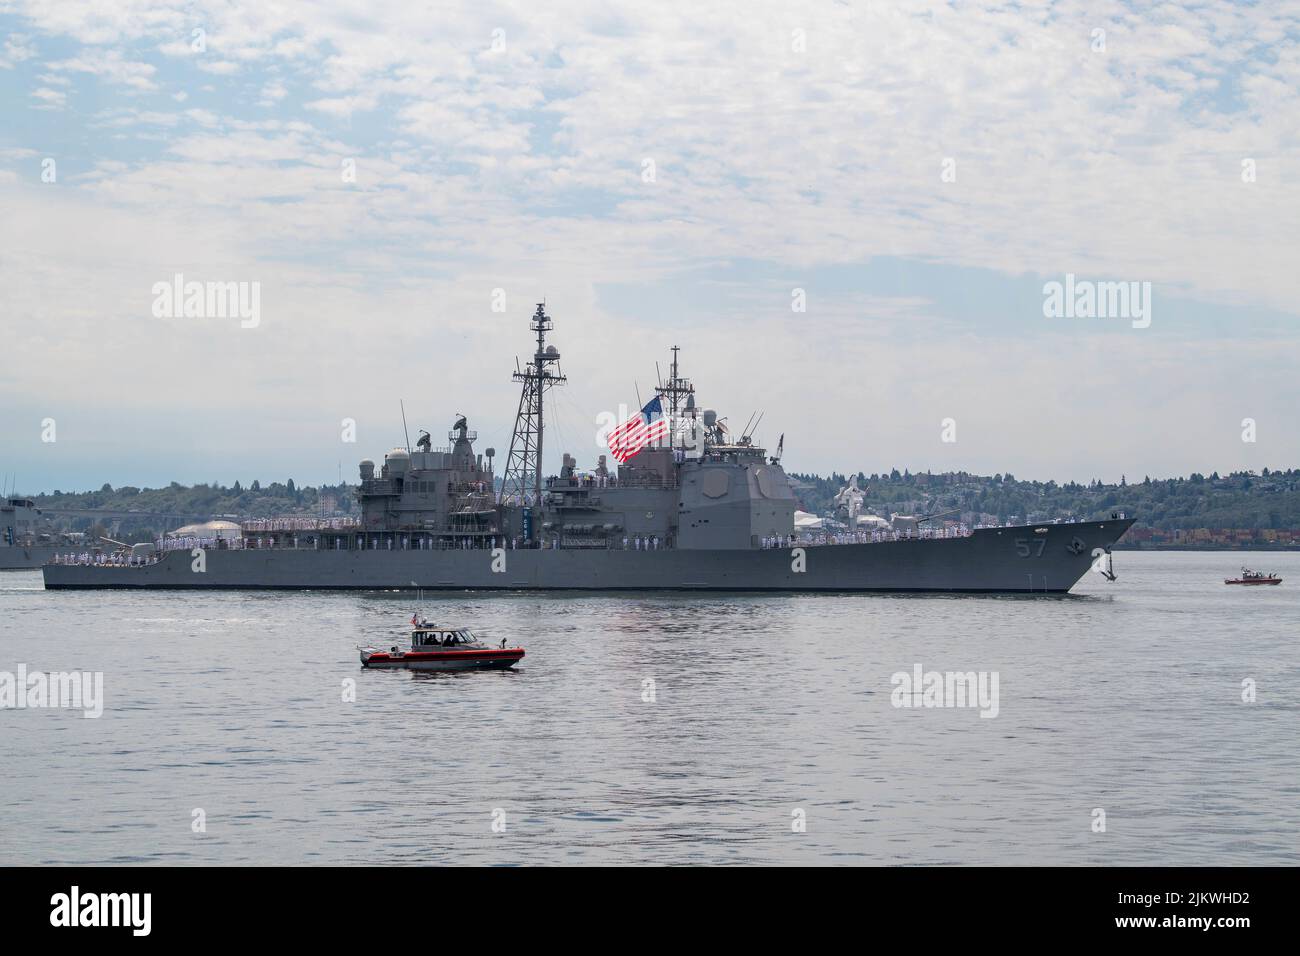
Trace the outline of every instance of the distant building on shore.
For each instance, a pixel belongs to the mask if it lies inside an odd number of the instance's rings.
[[[1253,549],[1280,550],[1293,548],[1300,549],[1300,529],[1220,529],[1203,528],[1181,529],[1158,529],[1136,526],[1130,529],[1118,547],[1124,549],[1202,549],[1206,550]]]

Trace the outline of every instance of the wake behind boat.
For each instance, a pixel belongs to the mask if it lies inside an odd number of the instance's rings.
[[[362,667],[375,668],[404,669],[422,671],[450,671],[508,669],[525,656],[524,648],[507,648],[504,638],[499,647],[493,648],[477,638],[469,630],[434,626],[416,616],[412,620],[413,627],[409,651],[394,645],[384,652],[371,647],[359,647]]]

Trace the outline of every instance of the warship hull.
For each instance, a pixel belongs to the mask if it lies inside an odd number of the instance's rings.
[[[52,559],[55,553],[60,550],[67,551],[67,548],[59,549],[52,546],[35,546],[29,547],[13,546],[11,547],[0,547],[0,571],[9,570],[24,570],[37,569]]]
[[[979,529],[967,536],[766,549],[681,549],[652,551],[589,549],[506,550],[493,556],[492,550],[350,550],[274,549],[207,550],[200,563],[187,551],[168,552],[159,562],[138,568],[47,564],[43,570],[46,589],[308,589],[521,591],[526,590],[642,590],[703,591],[1065,593],[1093,568],[1095,549],[1109,549],[1134,521],[1126,518],[1093,522]]]

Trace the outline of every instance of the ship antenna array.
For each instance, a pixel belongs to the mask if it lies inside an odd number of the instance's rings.
[[[512,378],[522,384],[521,396],[499,499],[502,503],[512,498],[523,504],[531,492],[535,505],[541,503],[545,392],[554,386],[568,381],[559,368],[560,353],[553,346],[546,347],[545,334],[553,328],[552,320],[545,312],[545,302],[538,304],[529,327],[536,333],[537,345],[532,362],[521,368],[517,359],[517,369]]]
[[[677,425],[679,418],[679,413],[687,398],[694,393],[694,387],[690,380],[680,376],[679,369],[678,354],[680,350],[679,346],[675,345],[671,347],[672,357],[669,379],[666,384],[661,383],[656,390],[663,396],[667,396],[669,405],[668,409],[671,426],[670,434],[675,437],[678,433]],[[658,363],[656,369],[658,376]]]

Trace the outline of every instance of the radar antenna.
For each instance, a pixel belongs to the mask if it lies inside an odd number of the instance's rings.
[[[537,347],[531,363],[513,374],[513,379],[522,383],[521,396],[499,499],[502,503],[512,500],[522,504],[531,496],[534,504],[540,504],[542,489],[542,464],[544,428],[543,413],[545,392],[554,385],[568,381],[559,369],[560,354],[554,346],[546,347],[545,336],[553,327],[551,318],[545,314],[544,303],[538,303],[530,325],[537,338]]]
[[[675,345],[670,348],[673,354],[670,370],[670,375],[666,383],[661,383],[655,390],[662,396],[667,397],[668,410],[670,425],[670,444],[677,448],[677,441],[680,434],[679,412],[686,407],[694,408],[687,403],[694,392],[694,387],[690,380],[679,375],[678,354],[681,348]],[[658,374],[658,362],[656,368]]]
[[[773,465],[779,465],[783,455],[784,433],[781,433],[776,452],[776,454],[770,458],[770,463]]]

